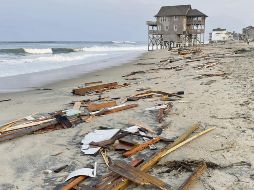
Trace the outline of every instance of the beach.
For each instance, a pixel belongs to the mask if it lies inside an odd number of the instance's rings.
[[[162,159],[149,173],[159,178],[176,189],[184,182],[191,173],[180,170],[167,171],[168,165],[171,161],[198,161],[202,160],[219,165],[209,169],[191,189],[252,189],[254,185],[254,173],[253,169],[254,161],[254,138],[253,134],[254,112],[253,96],[254,92],[254,56],[254,43],[249,44],[232,42],[224,44],[205,45],[200,47],[202,51],[201,55],[179,56],[177,50],[161,50],[145,53],[134,60],[124,62],[120,65],[113,65],[109,68],[104,68],[88,73],[42,86],[37,89],[19,92],[0,93],[0,100],[12,99],[10,101],[0,102],[0,124],[2,125],[7,122],[37,113],[47,113],[70,108],[69,103],[86,99],[96,99],[98,95],[78,96],[72,95],[72,90],[88,82],[100,81],[104,83],[117,82],[121,84],[129,82],[128,86],[104,92],[101,97],[118,98],[117,103],[122,103],[130,96],[149,89],[171,93],[185,91],[181,99],[172,100],[173,108],[163,123],[168,125],[163,130],[162,136],[170,139],[178,136],[195,123],[200,123],[204,129],[215,127],[214,131],[184,146]],[[80,143],[85,134],[101,127],[123,128],[128,126],[128,121],[132,119],[140,120],[155,130],[162,126],[156,120],[156,115],[144,109],[166,103],[158,97],[137,100],[138,107],[128,110],[99,117],[88,123],[82,123],[72,128],[53,131],[45,133],[28,135],[12,140],[0,143],[0,167],[1,171],[0,178],[0,189],[17,189],[26,190],[53,189],[59,184],[63,182],[71,171],[94,164],[94,159],[99,163],[98,175],[102,175],[105,170],[105,165],[103,160],[99,155],[95,157],[82,154]],[[67,164],[68,168],[58,173],[47,173],[51,168]],[[132,184],[128,189],[147,190],[147,186],[136,185]],[[245,49],[246,51],[235,54],[235,50]],[[166,143],[159,143],[158,149],[164,147]],[[133,72],[138,72],[130,76],[122,77]],[[156,189],[150,185],[148,189]],[[202,67],[209,64],[209,67]]]

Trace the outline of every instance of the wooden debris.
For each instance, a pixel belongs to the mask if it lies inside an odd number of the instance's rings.
[[[139,106],[137,105],[139,104],[131,104],[127,105],[123,104],[124,105],[121,105],[109,108],[102,110],[97,113],[94,114],[97,116],[105,115],[109,114],[119,112],[124,110],[131,109]]]
[[[98,104],[92,103],[88,104],[87,108],[90,112],[92,111],[96,111],[106,108],[117,106],[117,105],[116,101],[110,101],[112,102],[107,102]]]
[[[207,167],[205,163],[201,163],[203,164],[200,164],[190,177],[185,181],[183,185],[181,185],[181,187],[177,190],[189,190],[194,183],[199,179],[202,174],[206,171]]]
[[[119,161],[114,161],[112,165],[109,166],[109,169],[114,172],[136,183],[142,185],[152,184],[160,189],[165,190],[169,190],[172,188],[164,182],[155,177],[152,176],[126,163],[118,160]]]
[[[124,153],[123,156],[128,157],[129,157],[147,148],[148,147],[150,146],[148,145],[152,145],[160,141],[162,139],[159,137],[157,137],[153,139],[137,146],[132,149],[131,150]]]
[[[0,102],[4,102],[11,101],[11,99],[3,99],[5,100],[0,100]]]
[[[134,146],[130,145],[124,143],[118,142],[120,143],[114,144],[114,149],[118,151],[121,150],[128,151],[132,149],[133,147]]]
[[[88,93],[95,92],[99,92],[99,91],[101,92],[109,89],[113,89],[118,87],[118,83],[116,82],[112,82],[114,83],[110,83],[98,85],[86,87],[83,88],[73,89],[73,94],[82,96],[87,94]]]
[[[127,122],[130,124],[132,124],[144,129],[153,134],[155,134],[157,133],[153,130],[152,129],[150,126],[143,122],[138,120],[132,119]]]
[[[156,164],[165,156],[169,154],[169,153],[173,151],[194,139],[209,132],[215,128],[212,128],[208,130],[202,132],[197,135],[196,135],[191,138],[187,139],[191,134],[199,128],[199,124],[195,124],[183,134],[174,141],[175,142],[171,144],[166,147],[157,153],[139,167],[141,171],[147,171],[150,169]],[[128,179],[124,178],[120,178],[122,179],[118,181],[111,185],[112,189],[113,190],[123,189],[127,187],[129,183]],[[181,143],[181,146],[177,146],[180,145]]]
[[[60,190],[70,190],[74,188],[76,186],[82,182],[89,177],[87,176],[81,176],[77,177],[69,182],[63,186]]]
[[[127,77],[132,76],[138,74],[143,74],[147,72],[143,71],[135,71],[133,72],[132,72],[126,75],[121,76],[123,77]]]

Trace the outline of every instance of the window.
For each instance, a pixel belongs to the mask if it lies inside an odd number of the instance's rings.
[[[174,16],[174,19],[175,21],[178,20],[179,17],[178,16]]]
[[[166,26],[166,30],[170,29],[168,28],[170,27]]]
[[[174,25],[174,31],[177,31],[177,25]]]

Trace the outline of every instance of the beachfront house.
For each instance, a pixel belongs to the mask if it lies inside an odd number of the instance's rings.
[[[148,50],[170,48],[174,47],[189,46],[199,44],[204,44],[205,23],[207,15],[196,9],[192,9],[191,5],[178,5],[176,6],[163,6],[155,16],[156,21],[147,21],[148,31]]]
[[[213,29],[213,30],[209,35],[209,42],[212,43],[225,42],[231,40],[233,40],[233,33],[229,32],[225,29],[221,28],[215,28],[217,29]]]
[[[253,26],[249,26],[245,28],[243,28],[243,38],[247,40],[247,39],[251,41],[254,41],[254,27]]]

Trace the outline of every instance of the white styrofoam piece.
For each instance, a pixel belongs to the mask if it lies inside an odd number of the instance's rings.
[[[95,164],[94,169],[88,168],[84,168],[76,170],[70,173],[69,176],[64,180],[67,181],[72,178],[75,177],[79,176],[83,176],[96,177],[97,163],[96,161]]]
[[[133,126],[129,127],[125,129],[124,130],[124,131],[132,133],[134,133],[138,132],[140,127],[138,126]]]

